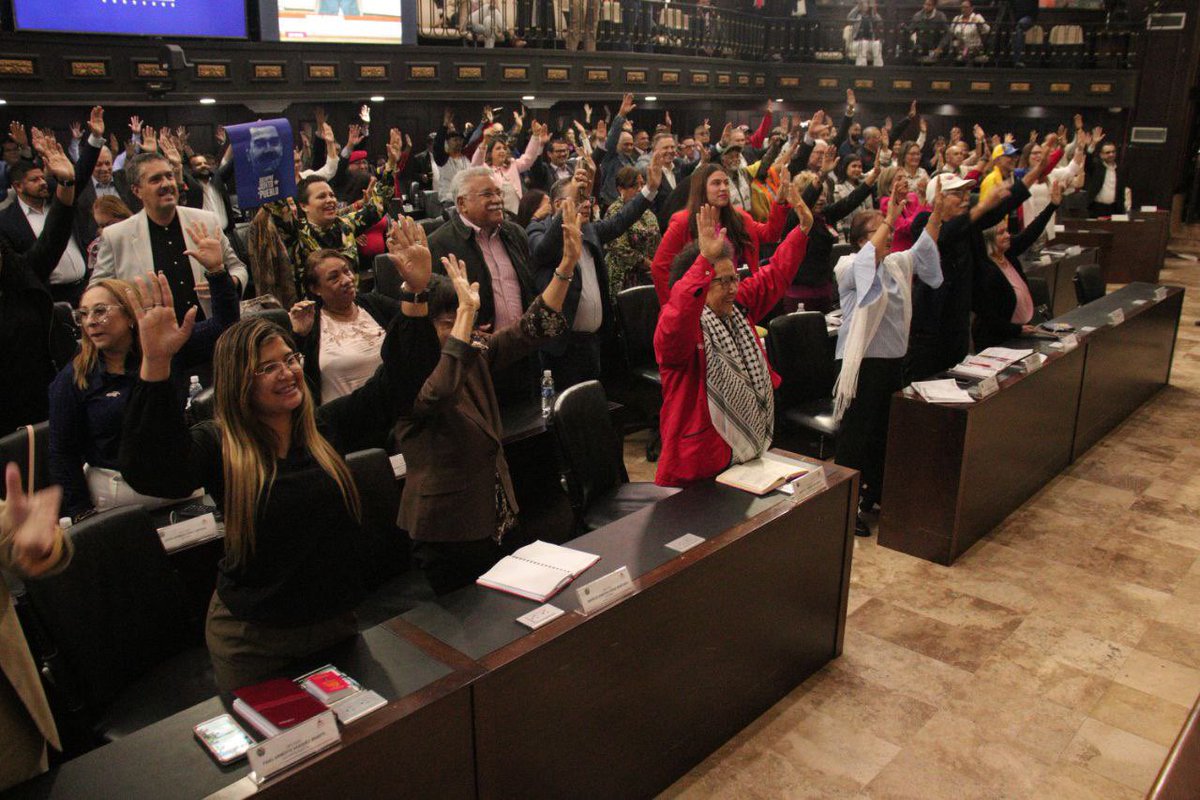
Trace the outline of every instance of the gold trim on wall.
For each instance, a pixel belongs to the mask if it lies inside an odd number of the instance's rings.
[[[611,71],[609,67],[592,67],[590,66],[585,68],[584,79],[586,83],[608,83],[611,79]]]
[[[949,92],[952,88],[952,82],[948,80],[934,80],[930,82],[930,90],[940,92]]]
[[[337,63],[315,63],[311,62],[305,64],[305,74],[307,80],[318,81],[333,81],[338,79],[338,67]]]
[[[855,89],[873,89],[875,85],[875,81],[872,79],[855,79],[854,83]]]
[[[624,72],[624,79],[627,84],[645,84],[648,80],[648,71],[644,69],[630,69],[626,68]]]
[[[710,74],[705,71],[698,71],[692,70],[690,73],[690,83],[694,86],[706,86],[710,85]]]
[[[783,88],[798,88],[800,85],[800,78],[796,76],[780,76],[779,81],[779,85]]]
[[[282,62],[276,62],[256,63],[252,62],[252,80],[257,81],[280,81],[286,79],[285,69],[286,65]]]
[[[1049,87],[1049,91],[1053,94],[1069,94],[1072,88],[1072,84],[1068,82],[1052,82]]]
[[[894,79],[892,82],[892,90],[910,90],[913,88],[913,84],[912,80],[906,79]]]
[[[503,80],[508,81],[528,81],[528,67],[524,66],[503,66],[502,71]]]
[[[968,89],[972,92],[992,92],[992,83],[989,81],[971,81]]]
[[[834,88],[838,88],[840,82],[838,78],[830,77],[823,77],[818,79],[818,87],[823,89]]]
[[[229,64],[221,62],[205,62],[195,64],[196,78],[202,80],[229,80],[230,76],[229,71]]]
[[[1028,93],[1032,91],[1032,86],[1030,82],[1009,82],[1009,92],[1014,93]]]
[[[469,65],[456,65],[456,79],[459,81],[483,81],[485,76],[484,65],[474,64]]]
[[[73,78],[104,78],[108,77],[108,59],[96,59],[94,60],[69,60],[68,64],[69,68],[69,76]]]
[[[377,62],[375,63],[358,63],[358,77],[360,80],[379,81],[386,81],[390,76],[390,64]]]
[[[544,80],[551,82],[565,82],[570,81],[571,68],[567,66],[548,66],[544,68]]]
[[[34,77],[36,74],[36,63],[34,58],[6,57],[0,59],[0,75],[22,77]]]
[[[1088,91],[1093,94],[1111,94],[1113,90],[1113,83],[1091,83]]]
[[[681,74],[680,70],[675,70],[663,69],[659,71],[659,79],[661,84],[668,85],[676,85],[680,84]]]
[[[134,61],[134,73],[137,78],[142,79],[152,79],[169,78],[168,72],[161,67],[157,61],[143,61]]]
[[[436,80],[438,76],[438,66],[435,64],[409,64],[408,67],[409,80],[420,80],[425,81],[432,80]]]
[[[717,85],[725,87],[732,85],[732,74],[727,72],[717,72]]]

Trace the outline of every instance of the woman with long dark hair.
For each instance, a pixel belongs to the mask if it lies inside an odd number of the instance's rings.
[[[790,206],[786,199],[791,196],[790,189],[772,204],[770,217],[767,223],[759,223],[746,211],[730,204],[730,178],[724,167],[718,164],[703,164],[692,173],[687,208],[673,215],[652,262],[651,273],[660,304],[665,305],[669,297],[669,273],[675,257],[687,243],[697,239],[697,216],[701,206],[710,205],[715,209],[726,237],[734,249],[735,269],[746,265],[752,273],[758,271],[760,244],[778,242],[782,235]],[[781,186],[790,186],[790,176],[785,169],[781,169],[780,180]]]

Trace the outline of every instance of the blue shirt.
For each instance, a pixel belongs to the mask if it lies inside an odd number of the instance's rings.
[[[839,294],[843,316],[843,323],[838,332],[835,357],[841,360],[851,322],[858,307],[872,302],[881,292],[886,293],[886,306],[883,318],[875,335],[867,346],[864,358],[899,358],[907,354],[911,308],[905,308],[905,288],[896,283],[894,277],[885,272],[883,260],[877,266],[874,246],[869,242],[854,257],[853,265],[837,277]],[[943,280],[937,243],[924,231],[909,252],[913,259],[913,276],[933,288],[939,287]]]

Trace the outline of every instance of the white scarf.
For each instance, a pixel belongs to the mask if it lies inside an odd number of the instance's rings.
[[[731,448],[734,463],[744,463],[762,455],[770,445],[773,435],[774,409],[770,372],[754,331],[740,309],[736,305],[729,316],[722,320],[707,304],[701,312],[701,325],[706,361],[706,389],[710,419],[718,432]]]
[[[860,366],[869,345],[875,336],[886,312],[889,298],[889,285],[894,285],[902,295],[905,318],[903,326],[906,330],[911,318],[912,296],[913,255],[908,251],[893,253],[885,257],[877,270],[861,265],[855,270],[855,262],[860,258],[875,258],[873,249],[868,253],[863,252],[843,256],[835,267],[835,275],[839,284],[846,270],[854,270],[856,308],[846,331],[841,370],[833,390],[835,420],[840,421],[856,395]],[[868,303],[864,304],[858,298],[865,298],[877,275],[882,283],[881,291]]]

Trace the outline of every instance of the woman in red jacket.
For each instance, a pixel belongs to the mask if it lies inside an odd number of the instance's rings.
[[[744,264],[754,273],[758,270],[760,243],[776,243],[782,236],[789,209],[788,204],[780,197],[772,204],[771,213],[767,223],[759,223],[746,211],[730,204],[729,176],[720,164],[705,164],[696,168],[690,179],[690,190],[687,208],[673,215],[652,262],[651,275],[660,304],[665,306],[669,296],[668,277],[673,261],[687,243],[697,239],[697,214],[702,205],[712,206],[719,214],[719,222],[737,257],[735,269]],[[781,185],[790,183],[790,177],[784,168],[779,176]]]
[[[771,445],[774,417],[773,391],[781,380],[771,369],[754,325],[783,297],[805,255],[812,216],[789,181],[782,184],[781,195],[792,198],[800,221],[764,267],[744,280],[739,281],[727,232],[719,227],[720,210],[706,204],[697,212],[699,251],[693,244],[673,263],[669,299],[661,311],[653,339],[662,381],[663,404],[660,417],[662,446],[655,482],[666,486],[682,486],[718,475],[732,463],[742,463],[759,456]]]

